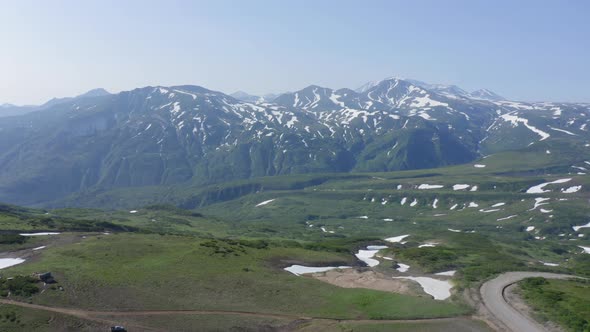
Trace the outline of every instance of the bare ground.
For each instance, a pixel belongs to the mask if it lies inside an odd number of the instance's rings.
[[[315,273],[310,276],[316,279],[333,285],[345,288],[362,288],[412,295],[425,295],[421,288],[411,281],[400,279],[393,279],[383,274],[371,270],[363,271],[359,271],[355,269],[347,269],[343,270],[333,270],[322,273]]]

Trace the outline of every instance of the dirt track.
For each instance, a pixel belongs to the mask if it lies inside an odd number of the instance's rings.
[[[471,317],[461,316],[457,317],[445,318],[418,319],[412,320],[379,320],[357,319],[333,319],[317,317],[310,317],[294,315],[256,312],[236,311],[214,310],[154,310],[132,311],[97,311],[45,306],[4,299],[0,299],[1,304],[13,305],[21,307],[52,312],[79,318],[108,325],[116,325],[121,322],[104,318],[100,316],[113,317],[127,317],[146,316],[169,315],[233,315],[264,318],[272,318],[311,321],[329,321],[345,323],[347,322],[366,323],[392,323],[415,322],[421,322],[452,321],[458,319],[471,319]],[[127,324],[127,326],[132,327],[146,331],[162,331],[162,329],[132,324]]]

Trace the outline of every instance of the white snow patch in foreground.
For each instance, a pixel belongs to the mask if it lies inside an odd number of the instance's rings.
[[[587,223],[587,224],[579,226],[573,226],[572,229],[576,232],[580,231],[579,230],[579,229],[586,228],[590,228],[590,222]]]
[[[451,296],[450,290],[454,287],[449,281],[443,281],[428,277],[392,277],[395,279],[407,279],[412,280],[418,282],[426,293],[433,296],[437,300],[445,300]]]
[[[535,226],[528,226],[526,229],[527,232],[533,231],[535,228]]]
[[[37,233],[22,233],[18,235],[25,236],[39,236],[52,235],[56,235],[61,234],[58,232],[41,232]]]
[[[449,231],[457,233],[458,233],[462,232],[459,230],[448,228]]]
[[[335,269],[345,269],[350,268],[352,267],[346,266],[341,266],[335,267],[331,266],[325,267],[308,267],[300,265],[293,265],[283,269],[291,273],[298,276],[302,274],[315,273],[324,272]]]
[[[411,208],[412,207],[416,205],[417,205],[418,202],[417,199],[414,199],[410,204]]]
[[[454,185],[453,186],[453,190],[464,190],[471,186],[467,184],[456,184]]]
[[[582,186],[580,185],[578,186],[573,186],[566,189],[565,189],[560,190],[564,193],[575,193],[581,190]]]
[[[451,270],[449,271],[442,272],[436,273],[435,274],[435,275],[446,276],[454,276],[456,272],[456,270]]]
[[[46,248],[46,246],[39,246],[41,247],[37,247],[32,249],[33,251],[40,250]]]
[[[420,184],[418,187],[418,189],[424,190],[425,189],[439,189],[444,187],[444,185],[436,185],[424,184]]]
[[[391,218],[387,218],[383,219],[383,221],[393,221],[393,219]]]
[[[0,269],[2,269],[19,264],[24,262],[26,260],[19,258],[0,258]]]
[[[380,245],[369,245],[368,247],[367,245],[367,250],[379,250],[388,248],[388,246]]]
[[[402,272],[407,272],[409,270],[410,266],[402,263],[398,263],[398,268],[396,268],[397,271]]]
[[[406,203],[407,199],[407,197],[403,197],[400,203],[402,205],[404,205]]]
[[[269,199],[271,200],[264,201],[256,205],[256,207],[263,206],[268,204],[276,200],[274,199]]]
[[[529,189],[525,192],[530,194],[539,193],[543,193],[550,192],[550,190],[543,190],[544,187],[550,184],[559,184],[568,182],[572,179],[570,178],[566,178],[564,179],[560,179],[550,182],[543,183],[529,188]]]
[[[435,198],[433,202],[432,206],[435,210],[438,206],[437,205],[439,200],[437,199],[439,198]]]
[[[476,185],[475,185],[469,190],[472,192],[474,192],[478,190],[478,186]]]
[[[470,202],[468,206],[468,207],[473,208],[479,207],[479,206],[478,204],[474,202]]]
[[[555,267],[559,266],[559,264],[553,263],[551,263],[540,261],[543,265],[548,266]]]
[[[583,249],[584,251],[584,253],[590,254],[590,247],[581,246],[577,246]]]
[[[368,267],[373,267],[379,265],[379,261],[373,258],[378,251],[381,249],[388,248],[385,246],[370,246],[366,248],[370,250],[359,250],[355,255],[358,259],[366,263]],[[370,247],[376,248],[375,249],[371,249]]]
[[[479,164],[474,164],[474,167],[477,168],[485,168],[486,166],[487,165]]]
[[[450,209],[451,210],[455,210],[458,206],[458,204],[454,204]]]
[[[426,243],[418,246],[418,248],[429,247],[437,247],[435,246],[439,244],[434,242],[428,242],[430,243]]]
[[[137,210],[133,210],[129,211],[129,213],[134,214],[138,212]]]
[[[407,234],[406,235],[402,235],[394,237],[386,238],[385,241],[393,243],[397,243],[402,241],[405,238],[411,235]]]
[[[507,203],[502,202],[498,203],[497,203],[491,206],[493,207],[495,207],[493,208],[503,206]]]

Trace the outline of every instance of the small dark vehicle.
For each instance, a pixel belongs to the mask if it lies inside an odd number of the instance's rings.
[[[56,283],[55,279],[54,278],[51,273],[52,272],[45,272],[47,273],[42,273],[38,275],[39,279],[44,282],[48,284]]]
[[[115,326],[111,327],[111,332],[127,332],[127,330],[122,326]]]

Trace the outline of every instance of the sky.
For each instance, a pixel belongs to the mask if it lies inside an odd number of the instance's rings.
[[[240,90],[256,95],[299,90],[312,84],[334,88],[355,88],[367,82],[393,76],[411,78],[431,83],[454,84],[468,90],[488,88],[510,99],[528,101],[553,101],[590,102],[590,1],[544,1],[477,1],[467,0],[425,1],[270,0],[150,1],[125,0],[51,1],[3,0],[0,5],[0,103],[40,104],[54,97],[74,96],[99,87],[115,92],[151,85],[171,85],[192,84],[228,93]]]

